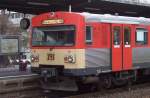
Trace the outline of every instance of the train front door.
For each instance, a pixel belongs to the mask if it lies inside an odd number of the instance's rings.
[[[112,52],[111,50],[112,54],[112,70],[114,71],[118,71],[131,69],[132,65],[132,52],[131,39],[132,25],[128,25],[116,24],[112,24],[112,49],[111,48]]]

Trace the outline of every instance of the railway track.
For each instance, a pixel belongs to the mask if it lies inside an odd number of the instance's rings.
[[[127,87],[116,88],[114,89],[104,90],[97,92],[89,93],[85,94],[75,95],[67,97],[64,98],[150,98],[150,81],[148,82],[147,82],[140,84],[142,83],[135,84],[130,87],[126,86]]]
[[[39,81],[40,77],[38,75],[34,74],[27,74],[29,75],[24,75],[10,76],[0,77],[0,98],[41,98],[42,96],[42,92],[41,88],[39,84]]]
[[[69,92],[71,93],[66,92],[62,92],[60,97],[57,92],[52,92],[45,94],[43,94],[43,90],[41,88],[40,82],[39,82],[41,78],[36,74],[28,74],[26,75],[20,75],[14,76],[0,77],[0,98],[150,98],[150,82],[149,80],[145,82],[136,83],[130,87],[129,86],[125,86],[118,88],[108,89],[106,90],[102,89],[101,91],[84,93],[75,93]]]

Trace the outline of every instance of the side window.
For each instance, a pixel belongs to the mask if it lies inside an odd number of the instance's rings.
[[[124,43],[125,45],[129,45],[131,40],[131,28],[129,27],[125,27],[124,30]]]
[[[139,45],[146,45],[148,42],[148,30],[144,28],[137,28],[136,31],[136,44]]]
[[[92,31],[93,31],[91,26],[86,26],[86,44],[92,44]]]
[[[120,27],[116,26],[118,27],[114,27],[113,32],[114,39],[113,37],[114,46],[115,45],[119,45],[120,43],[121,38],[120,40],[120,34],[121,30]]]

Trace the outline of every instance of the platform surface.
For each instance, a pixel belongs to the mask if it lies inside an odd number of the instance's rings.
[[[6,78],[10,78],[21,77],[25,77],[34,76],[38,76],[38,74],[33,73],[29,70],[23,71],[19,71],[19,69],[17,68],[8,68],[6,69],[1,69],[0,72],[0,79]]]

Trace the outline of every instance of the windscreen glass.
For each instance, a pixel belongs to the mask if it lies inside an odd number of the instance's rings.
[[[37,26],[37,28],[33,28],[32,41],[32,46],[73,46],[75,43],[75,26],[51,26],[49,27],[42,27],[38,28]]]

